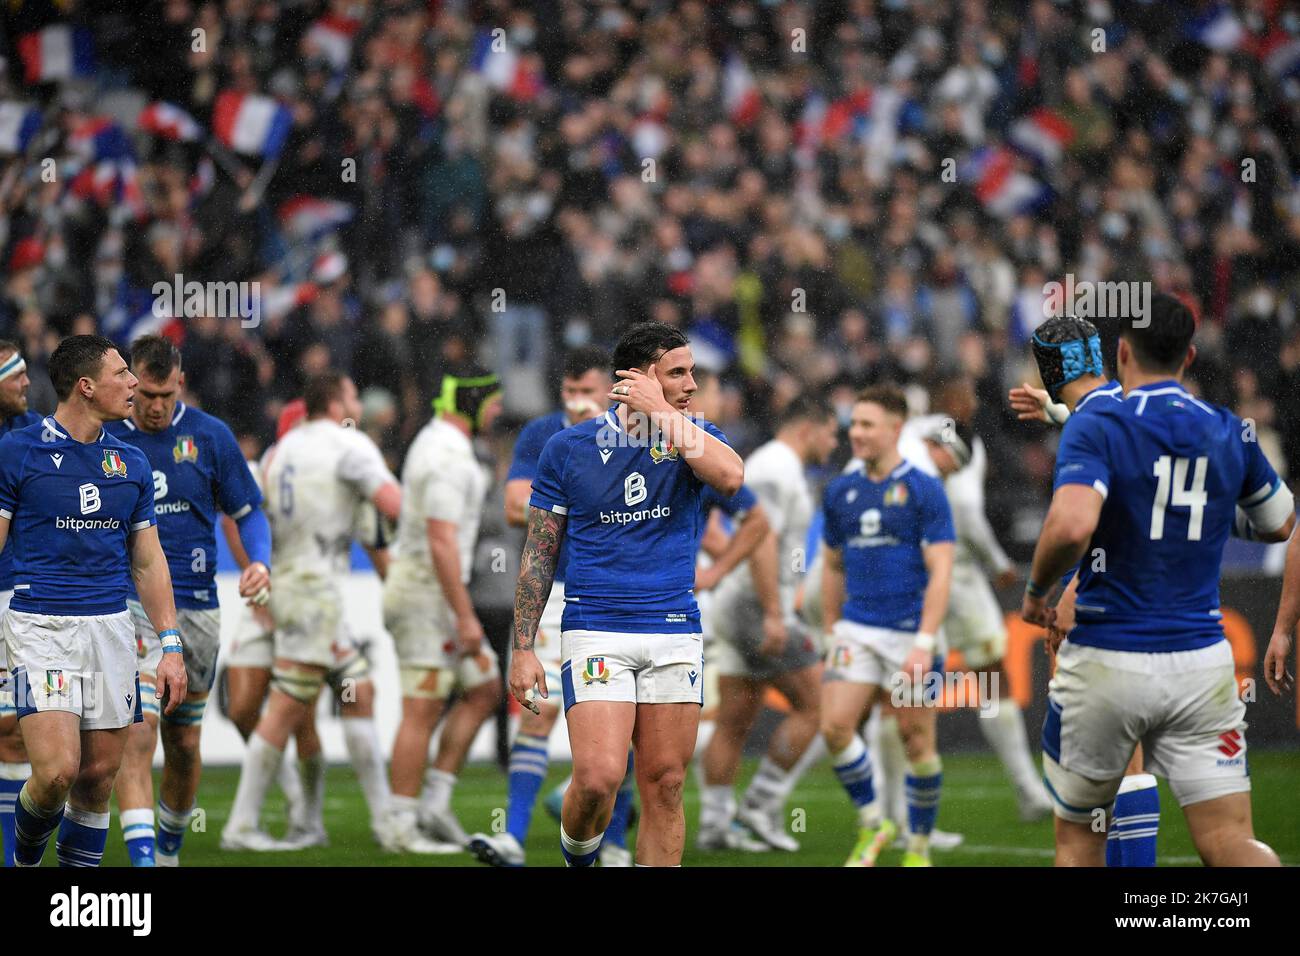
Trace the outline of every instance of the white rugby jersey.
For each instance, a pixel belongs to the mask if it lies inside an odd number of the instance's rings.
[[[777,540],[778,582],[782,612],[788,616],[794,613],[795,594],[801,568],[806,567],[807,534],[815,511],[814,497],[806,477],[804,464],[793,448],[784,442],[774,439],[755,450],[745,462],[745,484],[759,499]],[[748,561],[731,571],[717,589],[720,595],[758,600]]]
[[[308,420],[286,434],[275,446],[264,472],[266,508],[271,525],[273,565],[277,577],[286,574],[316,575],[347,572],[357,503],[371,498],[385,483],[397,483],[374,442],[357,428],[347,428],[327,418]]]
[[[972,445],[972,458],[969,464],[944,480],[944,489],[949,501],[957,537],[955,561],[982,566],[995,575],[1010,567],[1011,563],[998,541],[986,517],[984,492],[987,464],[987,454],[982,440],[974,435]],[[938,472],[921,435],[947,420],[946,415],[916,416],[905,423],[898,444],[900,454],[919,469],[933,476],[938,476]]]
[[[414,563],[422,571],[433,572],[426,522],[430,519],[456,523],[462,582],[469,583],[475,547],[489,484],[489,472],[477,461],[471,440],[461,431],[441,418],[435,418],[422,428],[408,452],[402,471],[403,496],[395,547],[395,560]]]

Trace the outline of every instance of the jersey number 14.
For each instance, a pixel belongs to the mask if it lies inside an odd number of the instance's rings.
[[[1208,460],[1206,456],[1196,457],[1190,487],[1187,483],[1188,472],[1193,463],[1191,459],[1165,455],[1158,458],[1154,463],[1153,472],[1158,481],[1152,508],[1150,540],[1163,540],[1166,508],[1170,506],[1190,508],[1187,529],[1187,540],[1199,541],[1202,535],[1203,513],[1207,500],[1205,482]]]

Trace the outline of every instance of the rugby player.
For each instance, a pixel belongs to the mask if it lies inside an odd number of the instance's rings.
[[[705,517],[703,491],[707,485],[729,499],[743,484],[743,463],[713,424],[686,415],[695,386],[690,346],[679,329],[650,321],[633,326],[622,336],[613,356],[618,381],[606,395],[614,404],[603,417],[560,431],[546,443],[530,500],[529,532],[518,582],[510,690],[521,703],[549,693],[544,669],[533,648],[562,542],[569,546],[562,642],[561,682],[574,761],[573,782],[564,797],[560,848],[567,864],[586,867],[595,863],[632,744],[643,811],[636,852],[638,865],[679,865],[685,837],[682,791],[686,767],[694,750],[702,693],[702,634],[694,593],[696,555]]]
[[[143,453],[110,435],[104,425],[130,416],[137,379],[111,341],[93,334],[66,337],[49,358],[49,374],[59,402],[54,414],[0,439],[0,547],[14,533],[14,596],[4,617],[3,631],[15,683],[17,710],[32,772],[18,796],[15,814],[15,864],[38,866],[51,834],[58,830],[56,850],[61,866],[94,867],[101,863],[109,824],[108,804],[131,724],[142,720],[135,627],[125,601],[132,582],[163,649],[155,694],[167,716],[182,706],[188,687],[167,562],[155,529],[153,476]]]
[[[240,575],[239,595],[255,604],[265,604],[270,594],[270,529],[261,505],[261,492],[250,474],[234,435],[224,422],[179,400],[186,383],[179,352],[170,340],[155,334],[135,340],[131,352],[133,372],[139,380],[130,419],[106,426],[110,434],[140,449],[151,465],[159,533],[171,575],[189,685],[188,698],[161,724],[164,759],[155,841],[152,765],[159,734],[159,713],[152,694],[162,646],[135,594],[128,596],[139,648],[144,721],[132,727],[116,786],[121,825],[132,866],[178,866],[181,846],[194,807],[201,771],[199,747],[202,717],[214,679],[220,640],[220,620],[215,579],[217,551],[215,529],[218,510],[235,521],[250,562]]]
[[[401,506],[401,489],[372,440],[355,426],[361,415],[354,383],[340,371],[326,370],[311,378],[304,393],[308,420],[283,436],[264,477],[277,581],[270,605],[275,626],[275,658],[269,700],[249,743],[233,807],[222,836],[222,846],[240,849],[255,837],[258,815],[271,780],[276,777],[287,741],[306,719],[328,677],[339,680],[333,691],[344,700],[352,700],[367,716],[373,709],[371,681],[364,679],[367,667],[345,621],[339,577],[347,572],[357,510],[363,502],[372,502],[380,516],[396,521]],[[369,805],[373,830],[386,816],[387,788],[371,719],[363,754],[351,753]],[[320,844],[325,839],[322,822],[324,762],[321,754],[300,751],[305,816],[312,831],[298,845]],[[386,569],[382,561],[376,566],[381,576]]]
[[[1183,811],[1197,851],[1207,865],[1278,866],[1277,854],[1255,838],[1251,818],[1244,713],[1217,602],[1222,549],[1236,521],[1238,505],[1260,540],[1284,541],[1295,527],[1294,500],[1237,416],[1196,399],[1180,383],[1195,357],[1194,320],[1185,304],[1157,292],[1145,317],[1122,327],[1116,360],[1125,400],[1067,420],[1058,454],[1053,500],[1038,543],[1022,609],[1025,620],[1045,626],[1055,623],[1046,596],[1059,577],[1080,560],[1073,627],[1059,647],[1043,734],[1045,777],[1056,806],[1057,866],[1103,865],[1107,837],[1094,826],[1099,815],[1108,816],[1136,744],[1142,740],[1146,767],[1166,779]],[[1093,559],[1104,554],[1104,571]]]
[[[927,704],[915,694],[936,664],[937,634],[947,609],[955,537],[949,506],[940,482],[904,461],[896,446],[908,411],[903,393],[893,386],[876,386],[860,392],[854,404],[849,434],[854,456],[863,460],[864,468],[840,476],[826,488],[822,609],[825,624],[830,627],[830,645],[822,702],[822,730],[836,773],[858,810],[860,835],[846,866],[873,866],[881,850],[892,842],[898,831],[892,821],[883,817],[873,789],[871,761],[857,728],[877,700],[901,680],[914,703]],[[933,706],[910,706],[899,710],[899,725],[910,766],[906,782],[910,834],[903,866],[929,866],[929,838],[938,810],[942,777],[935,737],[936,714]]]
[[[490,428],[501,408],[500,380],[494,374],[471,372],[463,376],[444,375],[434,419],[422,428],[407,454],[402,475],[402,509],[393,557],[384,587],[384,626],[392,634],[401,672],[402,718],[395,741],[390,773],[391,797],[384,846],[394,852],[435,853],[460,850],[468,839],[438,842],[418,833],[420,787],[432,734],[453,689],[476,699],[467,705],[478,718],[462,728],[444,728],[456,741],[449,768],[436,768],[453,779],[479,726],[500,701],[500,669],[471,600],[468,587],[479,526],[490,478],[475,456],[472,438]],[[444,805],[434,809],[448,814],[451,789],[448,785]]]
[[[18,794],[30,773],[30,768],[19,731],[12,684],[9,678],[4,640],[0,637],[0,855],[3,866],[13,866],[15,806]],[[0,339],[0,437],[41,420],[40,415],[28,409],[27,392],[30,384],[25,362],[16,343]],[[7,609],[13,592],[13,544],[9,541],[0,555],[0,616]]]

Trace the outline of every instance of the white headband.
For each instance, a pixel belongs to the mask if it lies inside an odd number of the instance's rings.
[[[0,382],[12,376],[20,373],[26,369],[26,364],[21,354],[16,352],[0,366]]]

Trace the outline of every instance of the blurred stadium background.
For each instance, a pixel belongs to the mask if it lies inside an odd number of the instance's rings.
[[[1008,387],[1036,379],[1026,347],[1052,280],[1149,282],[1186,300],[1199,320],[1192,390],[1253,420],[1267,455],[1283,476],[1300,476],[1300,3],[1269,0],[702,2],[536,0],[14,1],[4,5],[0,87],[0,335],[19,341],[32,376],[32,407],[54,408],[44,362],[63,334],[98,330],[122,342],[160,330],[182,347],[190,401],[228,420],[253,458],[273,436],[274,418],[310,373],[333,364],[350,371],[363,393],[364,427],[397,470],[443,375],[480,361],[504,373],[509,416],[482,448],[501,479],[519,423],[554,407],[564,347],[612,344],[626,324],[650,317],[686,328],[699,364],[722,376],[722,426],[743,455],[768,437],[775,412],[803,389],[829,394],[845,420],[854,390],[884,378],[903,382],[920,411],[934,375],[960,369],[976,382],[975,428],[989,450],[989,516],[1012,557],[1027,560],[1050,495],[1055,430],[1016,422],[1004,403]],[[1296,701],[1274,701],[1263,688],[1249,711],[1261,828],[1290,863],[1300,862],[1300,841],[1279,813],[1300,777]],[[1255,678],[1275,606],[1282,549],[1232,541],[1223,598],[1241,679]],[[972,845],[1007,842],[1014,810],[990,756],[958,757],[940,827],[969,830]],[[495,641],[504,642],[521,537],[500,520],[500,481],[483,532],[474,594]],[[154,283],[258,282],[258,322],[158,308]],[[1014,626],[1009,667],[1035,738],[1048,670],[1036,633]],[[238,737],[212,712],[203,745],[212,760],[238,760]],[[978,746],[969,712],[943,720],[945,748]],[[358,558],[353,613],[373,614],[373,576]],[[466,799],[500,802],[494,768],[482,768]],[[235,777],[211,774],[214,812]],[[347,774],[330,784],[339,801],[359,799]],[[1014,852],[970,863],[1046,861]],[[495,547],[511,556],[505,572],[488,569]],[[384,646],[377,613],[360,629]],[[322,721],[328,751],[342,756],[328,719]],[[486,734],[475,754],[491,760],[496,738]],[[824,790],[831,778],[819,771],[804,786]]]

